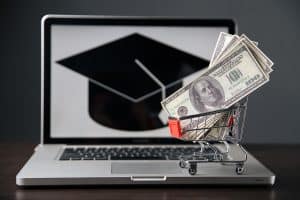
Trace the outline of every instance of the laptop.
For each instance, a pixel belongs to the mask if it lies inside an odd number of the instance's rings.
[[[69,15],[45,15],[41,21],[41,141],[30,158],[16,176],[16,185],[21,186],[33,186],[139,184],[238,184],[273,185],[275,180],[275,175],[249,153],[244,166],[246,170],[241,174],[236,173],[234,166],[217,163],[202,163],[197,166],[197,173],[193,175],[179,165],[179,157],[199,151],[200,146],[191,142],[184,142],[171,137],[167,125],[168,117],[161,108],[160,101],[191,81],[207,67],[218,36],[220,32],[236,33],[236,26],[233,20],[143,17],[81,16]],[[232,155],[238,151],[234,145],[230,143]]]

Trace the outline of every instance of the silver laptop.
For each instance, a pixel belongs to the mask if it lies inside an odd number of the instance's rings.
[[[250,184],[273,185],[275,180],[275,175],[248,153],[244,174],[237,174],[233,166],[216,163],[205,163],[197,165],[197,174],[191,175],[186,169],[179,167],[179,156],[190,154],[199,150],[198,145],[171,138],[167,125],[167,115],[161,110],[160,101],[195,78],[208,64],[215,44],[220,31],[236,34],[236,26],[232,20],[209,20],[177,18],[119,17],[87,16],[47,15],[42,18],[41,25],[42,50],[41,59],[41,140],[31,157],[16,176],[16,184],[20,186],[65,185],[145,184]],[[235,146],[231,145],[232,154],[236,153]]]

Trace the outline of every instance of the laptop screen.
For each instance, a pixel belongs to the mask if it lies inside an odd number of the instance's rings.
[[[165,24],[161,25],[157,24],[141,24],[111,25],[73,23],[69,24],[58,24],[52,23],[50,29],[50,112],[50,138],[169,138],[170,136],[167,126],[167,114],[161,109],[160,101],[164,98],[191,81],[208,66],[219,32],[229,32],[229,26],[194,25],[190,26],[182,24],[169,26]]]

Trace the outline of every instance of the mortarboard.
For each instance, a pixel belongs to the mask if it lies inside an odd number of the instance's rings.
[[[209,62],[202,58],[192,55],[170,46],[140,34],[134,33],[97,47],[57,61],[61,65],[78,73],[88,78],[89,82],[88,94],[89,100],[89,114],[92,119],[98,123],[116,129],[136,131],[156,129],[165,126],[159,117],[161,110],[160,101],[181,87],[182,87],[182,79],[208,66]]]

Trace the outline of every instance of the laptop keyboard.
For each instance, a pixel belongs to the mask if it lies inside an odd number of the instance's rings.
[[[59,159],[63,161],[68,160],[178,160],[181,155],[189,155],[194,153],[200,151],[200,147],[194,146],[196,147],[131,147],[133,148],[127,147],[118,148],[116,147],[101,147],[97,148],[95,147],[81,148],[83,147],[73,148],[69,147],[65,148],[62,154]],[[209,149],[205,149],[205,153],[213,153],[213,150],[208,148]]]

